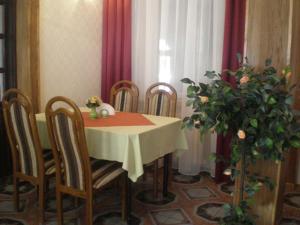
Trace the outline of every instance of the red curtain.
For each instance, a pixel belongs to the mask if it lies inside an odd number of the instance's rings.
[[[237,58],[237,54],[239,53],[243,56],[244,44],[245,27],[246,7],[246,0],[226,0],[225,26],[224,35],[223,59],[222,64],[222,69],[225,70],[225,69],[236,70],[239,66]],[[231,135],[229,134],[225,136],[219,135],[217,139],[217,154],[222,156],[226,159],[230,159],[231,149],[230,150]],[[223,175],[223,172],[226,166],[224,163],[216,163],[216,171],[215,178],[216,182],[223,182],[228,180],[228,176]],[[233,85],[235,84],[235,80],[231,78],[225,73],[223,73],[223,79],[229,81]]]
[[[102,67],[101,96],[104,102],[108,102],[109,100],[110,90],[113,84],[119,81],[124,79],[131,80],[131,0],[104,0],[103,7],[103,30],[102,53]]]

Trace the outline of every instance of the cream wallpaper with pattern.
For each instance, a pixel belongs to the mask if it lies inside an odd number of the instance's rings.
[[[102,29],[102,0],[40,0],[40,59],[41,81],[41,110],[44,111],[45,105],[50,98],[57,95],[61,95],[69,97],[74,100],[80,106],[84,105],[85,100],[92,95],[100,95],[101,55]]]

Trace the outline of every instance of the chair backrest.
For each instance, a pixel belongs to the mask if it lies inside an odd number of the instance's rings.
[[[12,153],[13,161],[14,171],[30,177],[38,177],[40,173],[43,174],[44,170],[44,162],[42,154],[42,150],[38,134],[35,116],[33,112],[32,105],[28,97],[18,89],[8,89],[4,94],[2,102],[3,106],[3,111],[6,128]]]
[[[138,100],[139,92],[138,88],[133,82],[125,80],[123,80],[114,84],[112,88],[111,87],[110,98],[110,104],[114,107],[116,111],[131,112],[137,112],[138,104]]]
[[[161,116],[175,117],[176,113],[177,94],[175,89],[170,85],[166,83],[160,82],[152,85],[148,88],[146,92],[145,107],[145,114],[147,114]]]
[[[91,188],[91,170],[87,146],[84,129],[84,124],[81,112],[75,103],[66,97],[58,96],[50,99],[46,106],[46,117],[48,132],[56,166],[56,177],[58,184],[64,186],[71,190],[75,190],[80,192],[84,192],[89,188]]]

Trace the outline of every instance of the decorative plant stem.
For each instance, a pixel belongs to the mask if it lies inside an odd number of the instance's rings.
[[[241,203],[244,199],[244,191],[245,183],[246,167],[246,155],[244,150],[242,150],[241,153],[242,153],[241,162],[240,161],[241,165],[241,169],[240,184],[240,191],[239,189],[240,193],[239,193],[240,195],[240,205]]]

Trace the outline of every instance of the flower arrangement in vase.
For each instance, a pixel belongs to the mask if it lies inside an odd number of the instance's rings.
[[[96,119],[98,116],[96,109],[98,107],[102,104],[102,99],[97,96],[93,96],[89,98],[88,97],[86,104],[87,107],[91,109],[90,114],[89,112],[89,117],[92,119]]]
[[[300,148],[300,126],[295,117],[292,108],[293,99],[292,96],[292,91],[295,85],[291,85],[291,69],[287,67],[280,74],[271,64],[271,60],[266,60],[265,69],[259,72],[249,64],[246,57],[244,64],[240,59],[240,68],[236,71],[227,71],[230,76],[236,81],[232,84],[222,79],[222,75],[211,71],[206,72],[205,76],[213,80],[209,84],[197,83],[187,78],[182,79],[183,83],[188,84],[187,91],[188,102],[185,104],[192,107],[193,111],[192,115],[184,119],[184,126],[191,128],[196,127],[202,135],[212,130],[219,134],[232,134],[231,145],[232,152],[229,161],[225,161],[217,156],[211,157],[215,159],[222,160],[228,166],[224,174],[231,175],[232,179],[239,177],[240,181],[239,190],[234,193],[239,193],[239,202],[236,204],[229,204],[225,205],[226,217],[219,223],[223,225],[252,225],[257,224],[251,212],[251,207],[253,207],[253,197],[260,190],[263,185],[272,190],[276,184],[271,178],[263,176],[259,174],[251,174],[249,166],[256,164],[257,161],[271,160],[277,162],[284,160],[284,153],[293,148]],[[240,167],[236,167],[239,163]]]

